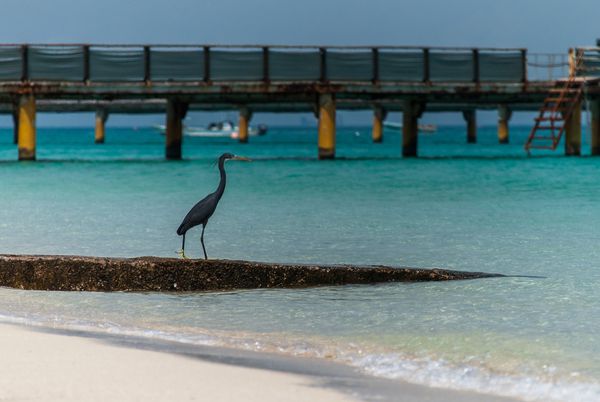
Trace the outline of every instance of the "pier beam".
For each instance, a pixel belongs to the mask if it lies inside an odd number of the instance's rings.
[[[108,113],[106,109],[97,109],[95,117],[95,144],[103,144],[105,141],[105,124],[108,118]]]
[[[383,140],[383,122],[387,114],[385,110],[379,106],[374,107],[374,112],[372,132],[372,138],[374,143],[381,143]]]
[[[170,98],[167,103],[166,130],[166,140],[165,155],[167,160],[180,160],[182,155],[182,141],[183,127],[182,120],[184,119],[187,112],[187,104]]]
[[[467,143],[477,143],[477,131],[476,118],[476,114],[475,110],[467,110],[463,112],[463,117],[467,124]]]
[[[240,143],[247,143],[249,134],[249,124],[252,114],[247,108],[241,108],[239,112],[238,135],[238,139]]]
[[[581,133],[581,101],[574,106],[572,115],[565,121],[565,155],[570,156],[581,156],[581,140],[582,142]]]
[[[600,156],[600,100],[595,99],[590,102],[591,116],[591,156]]]
[[[23,95],[19,100],[18,111],[18,160],[36,160],[36,105],[34,96],[30,94],[27,95]]]
[[[512,110],[505,105],[500,105],[498,109],[498,140],[500,144],[509,144],[509,121],[512,115]]]
[[[418,149],[418,120],[424,109],[424,105],[413,100],[405,100],[403,106],[402,148],[402,155],[405,157],[417,157]]]
[[[318,125],[318,159],[331,159],[335,158],[336,132],[336,110],[335,99],[332,94],[322,94],[319,98],[319,111],[318,116],[319,120]]]

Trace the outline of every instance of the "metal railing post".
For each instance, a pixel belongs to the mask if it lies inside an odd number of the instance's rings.
[[[327,51],[324,47],[319,49],[320,57],[320,81],[322,82],[326,82],[327,80],[327,61],[326,59],[327,55]]]
[[[90,46],[88,45],[84,45],[83,48],[83,80],[86,84],[90,79]]]
[[[210,62],[210,47],[208,46],[204,46],[203,48],[204,64],[204,71],[203,78],[204,82],[208,83],[210,80],[210,67],[211,69]]]
[[[423,82],[429,82],[430,80],[430,50],[429,48],[423,48]]]
[[[379,49],[377,48],[372,48],[372,81],[373,85],[378,83],[380,79],[379,70]]]
[[[522,83],[526,83],[528,79],[527,62],[527,50],[522,48],[521,53],[522,73],[522,80],[521,78]]]
[[[21,77],[21,81],[28,81],[29,77],[29,57],[28,45],[22,45],[21,48],[21,56],[22,66]]]
[[[479,59],[479,50],[477,49],[473,49],[472,52],[473,52],[472,57],[473,55],[473,82],[477,84],[479,84],[480,80]]]
[[[151,80],[151,51],[150,46],[145,46],[143,47],[144,59],[144,83],[149,84]]]
[[[263,52],[263,79],[264,83],[269,83],[270,79],[270,75],[269,56],[269,48],[265,46],[262,50]]]

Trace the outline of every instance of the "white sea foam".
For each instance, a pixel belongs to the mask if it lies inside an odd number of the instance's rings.
[[[440,359],[408,356],[397,353],[369,353],[354,344],[343,345],[304,341],[288,337],[268,336],[256,334],[220,332],[214,331],[187,333],[180,333],[163,330],[129,327],[107,322],[100,323],[81,320],[63,320],[57,317],[52,318],[15,316],[0,314],[0,322],[37,327],[71,330],[137,337],[177,342],[192,345],[230,347],[259,352],[271,352],[294,356],[326,358],[350,365],[369,375],[391,379],[396,379],[427,386],[513,397],[528,401],[555,401],[576,400],[582,402],[591,402],[600,400],[600,384],[596,383],[561,380],[553,380],[540,377],[512,375],[494,372],[484,367],[477,367],[473,365],[455,365]]]

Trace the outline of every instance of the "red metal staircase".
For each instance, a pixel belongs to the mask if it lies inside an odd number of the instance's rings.
[[[582,100],[585,81],[585,77],[578,77],[578,72],[581,66],[582,58],[583,54],[578,54],[578,56],[572,63],[568,79],[557,81],[554,88],[551,89],[542,106],[536,119],[524,148],[529,154],[531,149],[546,149],[555,150],[558,145],[565,130],[566,123],[572,115],[578,103]]]

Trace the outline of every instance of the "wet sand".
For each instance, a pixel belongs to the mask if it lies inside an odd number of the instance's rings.
[[[154,401],[177,400],[246,401],[367,401],[510,401],[510,399],[472,393],[438,389],[362,375],[352,368],[325,360],[292,357],[212,347],[199,346],[142,338],[109,335],[77,331],[49,329],[0,324],[0,354],[4,363],[0,366],[0,400],[63,401]]]

